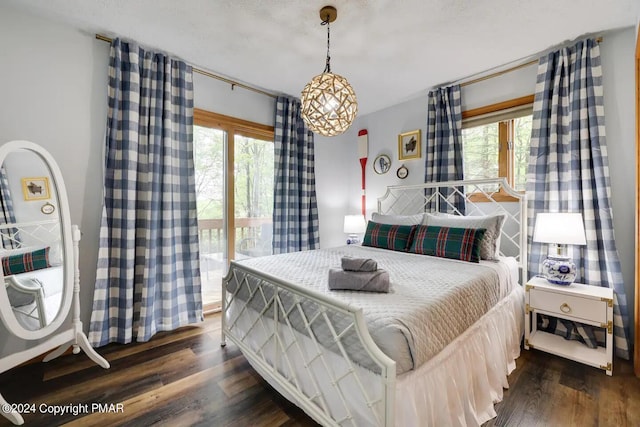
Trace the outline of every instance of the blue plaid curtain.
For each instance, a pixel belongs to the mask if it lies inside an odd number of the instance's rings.
[[[202,321],[201,281],[200,277],[193,150],[193,91],[192,68],[185,63],[116,39],[112,43],[110,53],[104,194],[96,283],[89,339],[94,347],[114,342],[148,341],[156,332],[169,330]]]
[[[315,249],[319,247],[319,234],[318,215],[315,186],[314,145],[313,133],[308,130],[301,117],[301,105],[299,100],[285,97],[276,98],[274,141],[274,160],[275,166],[273,224],[273,254]]]
[[[428,93],[427,127],[425,166],[425,183],[459,180],[463,179],[462,124],[461,93],[459,84],[448,87],[435,89]],[[459,193],[449,188],[440,188],[440,193],[445,197],[439,201],[438,210],[442,212],[458,212],[464,215],[465,209],[464,187],[457,187]],[[432,211],[436,209],[434,200],[428,204],[428,209]],[[434,190],[425,190],[425,197],[432,197]]]
[[[627,305],[619,259],[614,238],[610,193],[609,172],[605,137],[602,74],[599,45],[590,39],[551,53],[539,61],[534,107],[529,169],[527,179],[529,236],[533,235],[536,213],[541,212],[582,212],[585,223],[587,245],[583,247],[573,246],[570,250],[579,272],[576,280],[587,284],[614,288],[614,336],[616,355],[629,359],[628,324]],[[538,274],[543,260],[547,255],[547,246],[529,241],[529,276]],[[583,330],[583,325],[569,325],[558,321],[556,334],[571,335],[592,345],[591,332]]]
[[[0,167],[0,224],[15,224],[16,220],[13,207],[13,203],[9,186],[7,175],[4,167]],[[0,237],[3,249],[11,249],[17,247],[19,244],[18,230],[14,228],[4,228],[0,230]]]

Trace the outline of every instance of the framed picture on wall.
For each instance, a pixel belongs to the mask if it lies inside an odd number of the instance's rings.
[[[399,160],[406,160],[417,159],[421,158],[421,130],[419,129],[413,131],[402,133],[398,135],[398,140]]]
[[[22,178],[22,186],[24,198],[25,202],[26,201],[49,199],[50,197],[50,192],[49,181],[48,177],[35,177],[33,178]]]

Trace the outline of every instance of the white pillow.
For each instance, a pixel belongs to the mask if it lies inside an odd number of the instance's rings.
[[[486,231],[480,243],[480,259],[491,260],[495,259],[499,254],[501,230],[506,218],[506,214],[500,214],[481,216],[438,215],[427,213],[424,219],[423,225],[456,228],[470,228],[477,229],[484,228]]]
[[[411,215],[384,215],[374,212],[371,219],[374,222],[383,224],[394,225],[417,225],[422,223],[424,215],[423,213]]]
[[[0,248],[0,257],[3,257],[16,255],[20,255],[37,250],[42,249],[45,247],[43,246],[23,246],[19,248],[15,248],[10,249]]]

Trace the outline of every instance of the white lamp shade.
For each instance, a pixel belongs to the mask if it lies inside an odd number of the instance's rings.
[[[533,238],[534,242],[558,244],[581,245],[586,245],[586,240],[583,220],[581,213],[538,213],[536,217],[536,221]]]
[[[346,215],[344,218],[344,226],[343,231],[347,234],[363,234],[366,230],[366,223],[365,219],[363,215]]]

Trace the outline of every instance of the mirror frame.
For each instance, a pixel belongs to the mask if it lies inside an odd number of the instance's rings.
[[[51,154],[40,146],[30,141],[18,140],[8,142],[0,146],[0,165],[2,165],[9,154],[18,150],[29,151],[38,156],[47,166],[51,174],[52,186],[55,190],[60,221],[61,243],[61,249],[63,256],[63,295],[60,308],[56,316],[51,323],[37,330],[28,330],[19,323],[10,304],[5,286],[0,286],[0,317],[7,330],[14,335],[25,340],[38,340],[54,333],[63,323],[70,312],[74,286],[74,276],[75,272],[69,203],[61,171]],[[4,270],[0,269],[0,277],[4,283]]]

